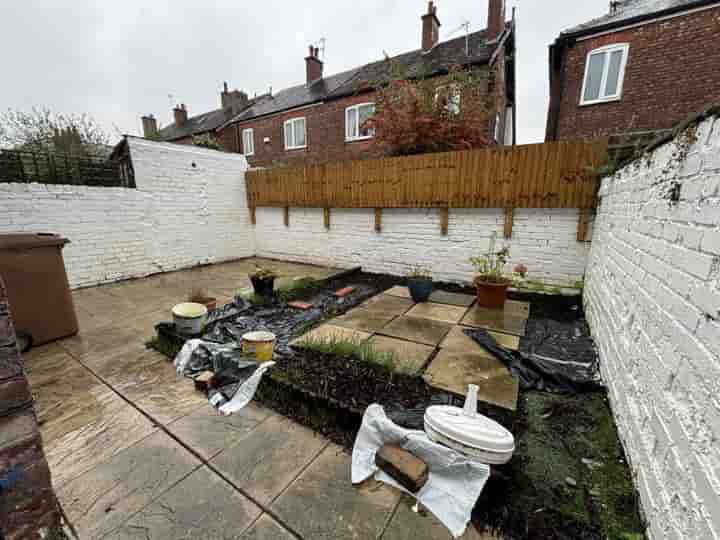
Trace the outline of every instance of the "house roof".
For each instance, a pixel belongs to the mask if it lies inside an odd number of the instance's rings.
[[[718,0],[622,0],[617,11],[592,20],[561,32],[561,36],[565,37],[608,30],[621,26],[638,22],[664,15],[688,10],[697,7],[718,3]]]
[[[237,123],[326,100],[342,97],[373,88],[378,85],[389,82],[398,71],[408,78],[416,78],[420,76],[431,76],[447,72],[454,65],[475,65],[488,63],[502,40],[487,41],[487,32],[483,30],[467,35],[467,52],[465,36],[437,44],[429,53],[424,53],[420,49],[375,62],[337,74],[323,78],[309,85],[303,84],[282,90],[271,96],[265,96],[231,119],[229,123]],[[507,29],[513,28],[511,21]]]
[[[178,126],[173,123],[159,130],[158,133],[159,138],[163,140],[174,140],[204,133],[215,130],[227,121],[231,117],[230,112],[220,109],[215,110],[188,118],[183,126]]]

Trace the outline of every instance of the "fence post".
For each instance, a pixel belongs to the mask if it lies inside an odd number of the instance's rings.
[[[324,225],[325,229],[329,230],[330,228],[330,208],[325,207],[323,212],[324,216]]]
[[[504,229],[504,237],[507,239],[511,238],[513,229],[514,221],[514,208],[505,208],[504,212],[505,216]]]
[[[289,227],[289,207],[285,206],[287,207],[284,207],[284,223],[285,227]]]
[[[375,208],[374,213],[375,211],[375,232],[380,233],[381,233],[382,229],[382,208]]]
[[[449,210],[448,206],[440,209],[441,225],[441,233],[444,237],[448,235],[449,225]]]

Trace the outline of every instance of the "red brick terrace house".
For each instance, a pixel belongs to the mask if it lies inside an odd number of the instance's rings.
[[[611,136],[611,144],[622,146],[653,138],[720,97],[720,2],[704,0],[624,0],[611,2],[609,14],[563,32],[550,48],[550,102],[546,137],[547,141],[602,136]]]
[[[374,113],[375,88],[392,78],[392,65],[402,67],[407,76],[437,77],[439,86],[450,68],[457,65],[488,73],[480,79],[491,105],[489,131],[500,143],[515,144],[515,68],[514,23],[506,21],[505,0],[489,0],[487,29],[444,42],[439,42],[440,20],[433,2],[429,2],[428,11],[422,18],[421,48],[391,58],[391,62],[378,61],[335,75],[325,76],[317,48],[311,47],[305,60],[306,82],[258,99],[221,128],[224,140],[239,142],[232,150],[246,155],[252,166],[286,164],[297,160],[330,161],[374,156],[376,151],[372,146],[372,133],[361,128],[362,123]]]

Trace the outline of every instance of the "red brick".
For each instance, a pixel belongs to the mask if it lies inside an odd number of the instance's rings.
[[[287,306],[292,308],[302,310],[304,311],[313,308],[313,304],[301,301],[292,301],[287,303]]]
[[[335,296],[339,298],[343,298],[351,294],[355,289],[355,287],[349,286],[338,290],[334,293]]]

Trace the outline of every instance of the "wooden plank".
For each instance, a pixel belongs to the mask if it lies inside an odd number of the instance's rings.
[[[448,235],[449,225],[449,209],[446,207],[440,209],[441,229],[441,233],[444,237]]]
[[[256,225],[256,208],[253,206],[249,208],[250,216],[250,220],[252,225]]]
[[[382,232],[382,208],[375,208],[374,212],[375,214],[375,227],[374,225],[375,232],[380,233]]]
[[[289,207],[285,206],[287,207],[284,207],[284,223],[285,227],[289,227]]]
[[[577,234],[577,242],[585,242],[587,237],[588,227],[591,215],[591,211],[588,209],[581,209],[580,211],[579,218]]]
[[[514,221],[514,208],[505,208],[504,213],[505,218],[504,223],[504,237],[507,239],[511,238],[513,229]]]
[[[330,228],[330,208],[325,207],[323,210],[324,223],[324,227],[329,230]]]

